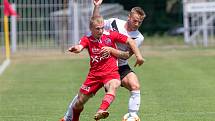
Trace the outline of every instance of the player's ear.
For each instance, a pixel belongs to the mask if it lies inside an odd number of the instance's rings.
[[[90,26],[89,27],[90,31],[92,31],[93,25],[92,25]]]
[[[129,12],[127,20],[130,21],[131,17],[131,14]]]
[[[132,13],[130,13],[132,12],[128,13],[128,18],[131,18]]]

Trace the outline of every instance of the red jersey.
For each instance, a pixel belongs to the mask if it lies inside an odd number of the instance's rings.
[[[109,31],[104,31],[102,36],[101,36],[100,40],[96,39],[90,34],[82,37],[80,41],[80,43],[83,47],[88,49],[88,52],[90,56],[90,70],[88,76],[104,76],[110,74],[114,72],[115,74],[118,70],[117,59],[117,57],[111,55],[105,56],[101,55],[101,51],[102,47],[108,46],[109,47],[116,48],[116,42],[125,43],[126,43],[127,38],[128,37],[124,35],[117,32]]]

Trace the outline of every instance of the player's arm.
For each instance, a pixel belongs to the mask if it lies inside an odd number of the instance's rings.
[[[128,51],[123,51],[110,47],[102,47],[102,51],[101,52],[103,55],[108,54],[109,54],[109,53],[118,58],[124,59],[128,59],[131,55],[132,56],[133,53]]]
[[[73,46],[68,49],[68,51],[75,53],[80,53],[83,49],[84,47],[82,45],[78,44],[78,45]]]
[[[136,57],[137,61],[136,59],[136,62],[134,66],[139,65],[139,66],[143,64],[144,62],[144,60],[140,52],[140,51],[137,46],[135,41],[133,39],[129,38],[128,37],[126,42],[130,47],[132,51]]]
[[[100,16],[100,12],[99,11],[101,4],[103,0],[93,0],[94,5],[93,14],[92,16],[96,17],[94,16]]]

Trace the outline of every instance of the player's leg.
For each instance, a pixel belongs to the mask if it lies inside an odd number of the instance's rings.
[[[91,97],[102,87],[102,84],[100,84],[95,80],[97,79],[92,78],[88,78],[87,76],[87,78],[80,88],[78,96],[76,95],[72,102],[70,104],[67,112],[65,118],[64,116],[64,121],[78,121],[79,119],[80,114],[84,107],[84,105],[88,100]]]
[[[119,75],[117,73],[116,76],[117,77],[113,76],[113,77],[110,75],[108,75],[112,78],[116,78],[117,79],[108,79],[107,83],[106,81],[104,85],[104,86],[107,92],[106,93],[103,99],[99,109],[97,113],[95,115],[94,119],[99,120],[99,119],[103,119],[108,117],[109,113],[106,111],[111,104],[114,100],[115,98],[116,92],[121,83],[120,83],[119,79]]]
[[[77,94],[70,103],[68,107],[66,114],[65,112],[64,120],[69,119],[73,118],[72,117],[72,114],[73,110],[72,109],[75,103],[76,101],[77,103],[78,95],[79,94]]]
[[[138,113],[140,106],[141,101],[140,90],[140,85],[136,75],[132,72],[131,72],[125,76],[122,81],[122,86],[123,86],[129,90],[130,90],[130,96],[129,100],[128,109],[129,113]]]
[[[121,83],[120,82],[118,79],[113,79],[109,81],[103,86],[105,87],[107,91],[102,101],[102,105],[100,107],[101,110],[107,110],[107,109],[114,100],[115,98],[116,92]]]
[[[73,107],[73,119],[72,117],[73,120],[71,121],[79,121],[80,114],[83,110],[84,109],[84,105],[89,99],[90,97],[91,99],[92,95],[86,95],[80,92],[78,96],[78,98]]]
[[[121,85],[130,91],[139,90],[140,90],[140,84],[138,79],[135,73],[134,72],[130,72],[123,78],[121,83],[123,83]]]
[[[75,96],[73,100],[70,104],[67,111],[65,116],[64,117],[64,121],[79,121],[80,114],[83,110],[84,108],[84,104],[88,101],[91,96],[92,98],[92,95],[87,95],[80,93],[79,94]]]
[[[121,78],[122,83],[121,85],[130,91],[130,96],[129,100],[128,109],[129,113],[135,112],[136,114],[139,110],[141,98],[140,95],[140,84],[136,75],[131,69],[128,64],[123,66],[119,67],[119,71]]]

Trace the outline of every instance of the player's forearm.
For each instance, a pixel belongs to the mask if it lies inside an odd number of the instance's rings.
[[[100,16],[100,14],[99,10],[101,5],[103,1],[104,0],[93,0],[94,6],[93,13],[93,17],[98,16]]]
[[[93,17],[98,16],[100,16],[100,11],[99,13],[100,5],[94,5],[93,13]]]
[[[83,46],[81,45],[76,45],[71,47],[67,50],[74,53],[79,53],[83,50]]]
[[[133,39],[129,38],[128,38],[127,42],[129,45],[132,51],[138,59],[138,57],[142,58],[142,56],[139,49],[136,44],[136,43]]]
[[[130,55],[129,51],[123,51],[112,48],[110,52],[111,52],[112,55],[118,58],[124,59],[128,59],[131,55]]]
[[[83,50],[83,46],[81,45],[77,45],[77,52],[79,53]]]

